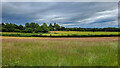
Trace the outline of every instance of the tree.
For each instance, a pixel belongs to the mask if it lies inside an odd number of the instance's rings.
[[[18,28],[20,30],[24,30],[24,27],[21,25],[19,25]]]
[[[2,21],[2,27],[5,26],[5,25]]]
[[[93,28],[93,32],[97,31],[97,28]]]
[[[2,32],[9,32],[7,31],[9,30],[4,27],[2,27]]]
[[[30,24],[28,23],[26,23],[25,26],[25,28],[30,28]]]
[[[64,31],[65,29],[65,27],[61,27],[60,30]]]
[[[49,26],[49,30],[52,31],[54,30],[54,28],[52,24],[50,22]]]
[[[32,22],[30,24],[28,23],[25,24],[25,28],[28,30],[27,28],[31,28],[34,33],[36,29],[36,28],[40,26],[36,23]]]
[[[30,24],[30,28],[33,28],[34,29],[38,27],[39,25],[37,23],[31,22]]]
[[[14,29],[14,32],[20,32],[22,31],[18,29]]]
[[[5,27],[8,31],[9,32],[14,32],[15,28],[15,25],[11,23],[6,23]]]
[[[35,33],[42,32],[42,29],[40,25],[39,28],[38,26],[35,30]]]
[[[50,23],[48,27],[46,23],[43,23],[40,27],[39,24],[32,22],[29,24],[30,23],[25,23],[25,26],[21,25],[19,25],[11,23],[3,23],[3,21],[0,25],[0,27],[3,27],[1,28],[0,28],[0,32],[2,30],[4,32],[23,32],[28,33],[37,32],[35,33],[41,32],[46,33],[50,30],[51,31],[55,30],[56,31],[94,31],[92,32],[97,31],[113,31],[111,32],[115,31],[119,32],[120,30],[120,28],[111,27],[103,28],[79,28],[81,27],[77,28],[78,27],[74,28],[66,28],[62,26],[61,26],[58,24],[54,23],[54,25],[53,25]]]
[[[46,23],[43,23],[43,25],[41,25],[41,28],[43,33],[47,33],[49,30]]]
[[[33,31],[33,29],[32,28],[28,28],[24,31],[28,33],[32,33]]]
[[[55,31],[59,31],[60,30],[60,26],[58,24],[54,23],[54,29]]]

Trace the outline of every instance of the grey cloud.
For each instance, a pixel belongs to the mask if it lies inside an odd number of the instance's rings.
[[[67,27],[71,27],[77,24],[79,24],[79,26],[81,26],[80,24],[83,22],[78,22],[78,21],[87,20],[82,24],[86,24],[87,25],[90,20],[86,21],[88,20],[87,19],[91,18],[92,19],[99,16],[103,15],[107,15],[105,13],[97,14],[99,12],[111,11],[117,8],[117,2],[99,2],[101,3],[97,2],[5,2],[1,5],[3,6],[2,9],[3,7],[2,15],[3,13],[2,19],[3,17],[3,22],[9,21],[12,22],[19,24],[23,24],[27,22],[33,22],[42,23],[44,22],[49,23],[53,22],[52,23],[56,22],[62,25]],[[96,22],[97,21],[103,20],[110,19],[116,20],[116,16],[114,17],[102,18],[95,20],[92,22],[91,23]],[[66,24],[72,24],[68,26]],[[84,26],[85,28],[85,25]]]
[[[118,2],[120,0],[2,0],[2,2]]]

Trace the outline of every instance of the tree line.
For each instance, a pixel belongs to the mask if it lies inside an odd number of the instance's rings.
[[[120,28],[109,27],[107,28],[79,28],[81,27],[77,28],[66,28],[62,26],[58,25],[60,24],[54,23],[52,26],[51,22],[48,26],[46,23],[44,23],[41,25],[40,25],[37,23],[32,22],[30,23],[25,23],[25,26],[21,25],[17,25],[12,23],[1,23],[0,26],[2,26],[0,29],[0,31],[5,32],[16,32],[31,33],[38,33],[39,32],[46,33],[50,31],[94,31],[92,32],[97,31],[106,31],[119,32],[120,30]]]

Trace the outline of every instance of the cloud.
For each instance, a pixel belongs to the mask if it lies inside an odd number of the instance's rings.
[[[86,23],[87,24],[96,22],[100,23],[98,22],[102,23],[100,21],[115,20],[117,20],[118,16],[118,9],[113,9],[115,10],[110,10],[99,12],[98,12],[93,16],[89,18],[81,20],[82,21],[76,21],[78,22],[82,22],[79,24],[83,24]],[[104,22],[103,21],[103,23],[104,23]]]
[[[3,3],[2,4],[2,11],[3,17],[2,15],[3,22],[12,22],[18,24],[25,24],[27,22],[35,22],[41,24],[44,22],[48,23],[52,23],[56,22],[61,25],[67,27],[76,27],[74,26],[83,27],[91,27],[99,24],[100,25],[104,23],[110,22],[117,23],[117,15],[118,15],[117,8],[117,2],[5,2]],[[103,27],[109,26],[112,24],[110,23],[107,24],[102,26]],[[113,26],[117,26],[117,24],[116,25]],[[100,27],[99,25],[98,27]]]
[[[118,2],[120,0],[2,0],[2,2]]]

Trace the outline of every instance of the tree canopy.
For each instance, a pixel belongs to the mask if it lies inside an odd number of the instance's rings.
[[[7,23],[9,22],[5,23],[1,23],[0,26],[2,26],[2,28],[0,28],[0,31],[5,32],[17,32],[32,33],[37,33],[41,32],[42,33],[46,33],[50,31],[94,31],[92,32],[99,31],[110,31],[114,32],[112,31],[116,32],[115,31],[119,32],[120,30],[120,28],[111,27],[105,28],[79,28],[81,27],[75,28],[66,28],[62,26],[58,25],[60,24],[54,23],[52,26],[52,23],[48,24],[48,25],[45,23],[44,23],[41,25],[40,25],[37,23],[32,22],[30,23],[25,23],[25,26],[21,25],[17,25],[12,23]]]

